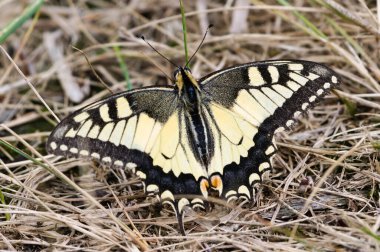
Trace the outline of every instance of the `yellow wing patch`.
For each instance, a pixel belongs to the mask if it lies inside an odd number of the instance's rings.
[[[119,145],[122,137],[123,132],[125,128],[126,122],[126,120],[122,120],[118,122],[113,130],[113,131],[109,140],[111,142],[117,146]]]
[[[221,131],[225,134],[229,141],[236,145],[236,143],[237,145],[243,136],[243,133],[239,127],[235,119],[234,120],[234,115],[228,112],[227,110],[215,105],[211,105],[212,114],[214,115],[214,118]]]
[[[155,120],[150,117],[146,114],[142,112],[139,116],[136,128],[134,135],[134,138],[132,144],[130,148],[139,150],[144,151],[149,140],[149,136],[153,129],[155,124]]]
[[[178,113],[174,113],[169,119],[163,127],[163,128],[160,135],[164,141],[162,141],[160,145],[160,149],[161,153],[170,158],[174,155],[177,149],[179,142],[180,133],[179,130],[179,120]]]
[[[248,157],[248,150],[255,145],[253,139],[258,131],[256,126],[240,115],[215,103],[211,103],[210,107],[215,122],[214,124],[209,115],[208,120],[211,127],[213,138],[214,136],[214,147],[215,145],[214,154],[208,168],[208,174],[209,176],[215,173],[223,174],[223,168],[227,165],[234,162],[238,164],[240,163],[240,157]]]
[[[129,105],[129,104],[128,100],[124,97],[120,97],[116,99],[116,104],[117,114],[118,118],[125,118],[131,115],[132,115],[132,111]]]
[[[251,85],[256,86],[260,86],[265,84],[266,83],[261,74],[258,68],[259,67],[249,67],[248,71],[248,75],[250,82]]]
[[[153,160],[153,164],[162,167],[165,173],[172,171],[175,176],[179,176],[181,173],[192,174],[196,180],[200,177],[206,175],[205,170],[202,166],[196,159],[191,148],[186,132],[184,119],[179,117],[178,113],[174,113],[164,125],[159,133],[155,133],[156,137],[152,146],[152,148],[149,154]],[[152,136],[150,140],[152,142]]]

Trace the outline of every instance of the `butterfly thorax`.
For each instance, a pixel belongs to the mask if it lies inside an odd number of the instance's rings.
[[[212,157],[214,148],[213,138],[212,137],[210,127],[207,123],[206,112],[202,103],[200,86],[197,81],[193,76],[188,68],[183,68],[181,66],[175,74],[176,85],[178,89],[178,94],[183,104],[182,108],[184,112],[187,135],[189,136],[190,145],[194,152],[196,159],[203,164],[206,169]]]
[[[175,73],[175,83],[177,87],[179,94],[180,98],[182,99],[185,106],[187,110],[192,111],[190,110],[195,110],[200,104],[200,90],[198,82],[195,79],[188,68],[185,68],[179,67],[177,71]]]

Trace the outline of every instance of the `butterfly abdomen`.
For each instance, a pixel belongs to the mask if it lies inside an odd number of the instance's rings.
[[[190,143],[194,151],[195,156],[197,160],[198,160],[202,163],[204,167],[207,167],[212,157],[213,153],[213,148],[214,144],[209,125],[207,124],[207,120],[205,119],[204,112],[198,108],[196,108],[191,112],[185,114],[185,119],[187,131],[189,138]]]

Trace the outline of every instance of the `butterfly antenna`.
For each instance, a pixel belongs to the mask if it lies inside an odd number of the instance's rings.
[[[204,35],[201,41],[196,50],[193,54],[188,61],[185,66],[188,67],[188,66],[190,62],[198,51],[202,45],[210,28],[214,27],[213,26],[211,23],[206,30]]]
[[[172,61],[166,57],[162,54],[156,49],[147,41],[146,41],[144,36],[139,37],[145,42],[147,43],[150,48],[151,48],[158,54],[165,59],[170,63],[177,68],[179,67]]]

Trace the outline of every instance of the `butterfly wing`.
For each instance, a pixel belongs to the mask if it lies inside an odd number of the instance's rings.
[[[215,154],[209,168],[209,175],[218,174],[222,177],[223,187],[220,194],[229,200],[241,197],[252,199],[253,191],[251,187],[256,183],[261,181],[262,173],[271,168],[270,157],[274,154],[275,150],[272,139],[275,132],[290,128],[296,118],[317,102],[333,88],[339,84],[339,76],[330,69],[320,64],[306,61],[264,61],[246,64],[226,69],[210,74],[200,80],[201,86],[205,94],[204,102],[211,112],[210,119],[215,140]]]
[[[85,157],[98,160],[111,168],[115,166],[132,169],[145,183],[145,189],[147,193],[158,193],[163,202],[171,204],[174,208],[177,214],[181,215],[184,205],[194,205],[204,206],[199,185],[199,178],[207,176],[201,166],[192,153],[186,132],[178,94],[172,87],[152,87],[129,91],[115,95],[90,105],[74,113],[63,120],[59,124],[51,134],[47,143],[47,149],[49,153],[69,157]],[[176,197],[179,195],[198,195],[198,197],[191,200]]]

